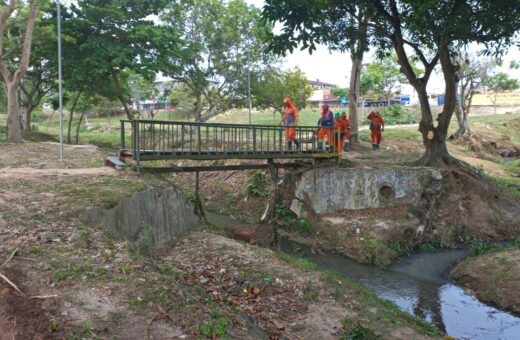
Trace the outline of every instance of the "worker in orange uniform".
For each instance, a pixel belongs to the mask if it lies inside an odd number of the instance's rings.
[[[299,141],[296,138],[296,131],[295,127],[299,120],[299,116],[298,111],[295,106],[291,101],[290,98],[285,98],[284,101],[285,106],[284,106],[282,119],[281,119],[279,124],[285,126],[285,135],[287,143],[288,149],[291,150],[293,141],[298,151],[300,147]]]
[[[318,121],[318,126],[320,126],[318,133],[318,149],[323,151],[323,140],[326,135],[328,144],[333,144],[334,114],[329,109],[329,104],[322,104],[322,112],[319,120]]]
[[[343,130],[343,141],[342,143],[343,147],[343,151],[348,151],[349,147],[350,131],[350,123],[345,112],[346,111],[343,111],[340,118],[340,121],[342,125]]]
[[[337,113],[335,114],[334,125],[334,134],[335,148],[337,152],[346,151],[345,147],[345,143],[348,143],[350,125],[345,112],[341,113],[343,114]]]
[[[374,150],[379,149],[380,144],[382,135],[381,134],[384,130],[384,122],[383,118],[378,111],[374,111],[369,114],[367,118],[370,120],[370,124],[371,136],[372,146]]]

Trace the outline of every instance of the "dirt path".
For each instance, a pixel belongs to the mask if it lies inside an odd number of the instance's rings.
[[[118,172],[114,169],[109,167],[97,168],[89,168],[67,169],[60,169],[56,168],[52,169],[38,169],[26,167],[20,168],[4,168],[0,169],[0,179],[11,178],[19,178],[30,179],[31,177],[44,176],[71,176],[94,175],[114,175]]]

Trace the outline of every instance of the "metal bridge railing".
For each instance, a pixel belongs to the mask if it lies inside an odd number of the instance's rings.
[[[131,121],[127,120],[121,120],[121,155],[126,156],[132,156],[136,161],[166,159],[197,159],[201,160],[241,158],[307,158],[334,157],[338,155],[332,147],[320,146],[317,140],[317,127],[303,126],[295,126],[296,139],[299,143],[299,148],[293,143],[291,149],[285,137],[285,128],[281,126],[233,124],[186,122],[150,120],[142,120],[136,119]],[[131,125],[131,134],[128,133]]]

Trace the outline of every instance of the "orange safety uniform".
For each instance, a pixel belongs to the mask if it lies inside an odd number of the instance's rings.
[[[371,138],[373,149],[378,149],[381,141],[382,136],[381,132],[384,131],[384,121],[383,117],[378,113],[380,112],[372,112],[367,117],[370,122]]]
[[[286,139],[287,141],[294,140],[296,136],[296,132],[294,127],[289,126],[296,126],[299,120],[299,116],[298,111],[292,102],[289,101],[285,107],[283,116],[281,122],[286,126],[285,131]]]
[[[346,114],[342,114],[340,118],[339,119],[335,118],[334,120],[334,124],[335,128],[334,130],[335,136],[334,134],[335,140],[335,147],[337,151],[339,151],[343,150],[343,149],[345,142],[349,140],[350,134],[350,125],[349,121],[346,116]]]
[[[288,148],[291,150],[292,146],[293,141],[299,150],[299,143],[296,139],[296,129],[295,127],[299,121],[299,114],[297,109],[291,101],[289,97],[284,99],[285,106],[283,111],[284,113],[280,122],[281,125],[283,123],[285,127],[285,134],[286,140],[288,144]]]
[[[329,111],[329,105],[325,104],[321,107],[323,108],[320,119],[319,119],[318,123],[321,127],[318,132],[318,145],[321,150],[323,148],[322,143],[325,136],[329,144],[334,144],[333,140],[334,118],[333,112]]]

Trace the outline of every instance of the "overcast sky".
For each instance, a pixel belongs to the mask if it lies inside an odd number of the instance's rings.
[[[321,45],[311,55],[306,51],[295,50],[293,54],[286,56],[284,67],[289,68],[297,66],[302,69],[310,80],[318,80],[335,84],[341,87],[349,87],[350,70],[351,64],[349,55],[335,51],[329,52],[326,46]],[[520,70],[510,70],[508,67],[511,60],[515,60],[520,61],[520,50],[513,47],[505,57],[503,67],[498,70],[509,73],[512,76],[520,79]],[[440,93],[444,92],[444,82],[441,74],[433,74],[429,84],[429,91],[436,93]],[[263,7],[264,0],[245,0],[249,3],[261,8]],[[371,53],[369,53],[363,63],[367,63],[373,60]]]

